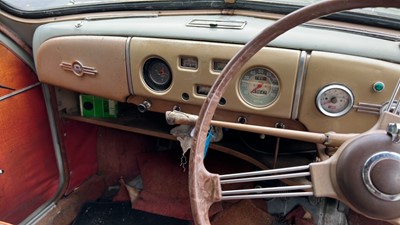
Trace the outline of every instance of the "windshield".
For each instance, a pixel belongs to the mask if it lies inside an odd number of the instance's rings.
[[[38,11],[52,9],[58,9],[62,8],[71,7],[84,4],[85,5],[92,5],[105,3],[120,2],[124,2],[120,0],[17,0],[19,1],[11,0],[0,0],[4,2],[10,6],[15,8],[18,9],[26,11]]]
[[[225,2],[222,0],[198,0],[194,1],[184,0],[168,0],[164,1],[150,0],[0,0],[0,2],[20,12],[27,12],[25,13],[34,12],[43,12],[47,10],[61,10],[78,8],[88,8],[97,6],[96,10],[106,11],[108,7],[114,10],[119,8],[115,6],[121,5],[122,8],[131,9],[133,5],[140,5],[140,3],[148,3],[143,6],[147,9],[154,9],[148,5],[157,3],[158,7],[162,4],[169,4],[180,3],[175,5],[175,7],[183,6],[187,8],[189,4],[194,8],[201,4],[202,9],[206,8],[211,9],[216,6],[223,7]],[[271,5],[288,6],[292,11],[297,8],[311,4],[323,0],[237,0],[235,4],[248,5],[256,4],[259,10],[264,4],[268,9]],[[350,12],[365,15],[371,18],[377,17],[391,19],[400,19],[400,9],[386,8],[366,8],[368,9],[354,10]],[[232,4],[226,4],[227,7],[232,6]],[[100,9],[99,6],[103,6]]]

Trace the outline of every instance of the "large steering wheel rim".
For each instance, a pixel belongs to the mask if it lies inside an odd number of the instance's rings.
[[[195,224],[200,225],[210,224],[208,216],[208,209],[212,203],[220,200],[218,191],[213,188],[217,180],[218,175],[210,174],[205,168],[203,163],[205,142],[212,118],[218,105],[218,103],[228,84],[236,74],[250,58],[254,56],[259,50],[280,35],[293,28],[308,21],[333,13],[346,10],[369,7],[395,7],[400,8],[400,2],[395,0],[327,0],[303,8],[292,13],[279,20],[269,27],[265,28],[262,32],[249,42],[231,59],[213,85],[206,99],[201,108],[194,132],[194,139],[190,153],[189,174],[189,187],[193,217]]]

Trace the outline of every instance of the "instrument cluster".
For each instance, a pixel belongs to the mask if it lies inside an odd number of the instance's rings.
[[[384,85],[391,86],[395,77],[391,64],[376,60],[366,60],[358,57],[322,52],[314,52],[307,54],[301,51],[266,47],[259,52],[236,74],[228,85],[219,103],[219,109],[237,113],[241,117],[248,119],[254,116],[285,119],[301,122],[309,131],[328,132],[332,130],[343,132],[361,132],[367,130],[376,122],[381,106],[389,97]],[[131,60],[133,90],[136,96],[141,96],[140,101],[150,101],[157,100],[171,103],[175,106],[189,105],[198,107],[202,105],[215,81],[229,61],[242,46],[231,44],[178,40],[171,41],[163,39],[143,38],[132,38],[131,55],[137,60]],[[383,73],[378,81],[374,72],[379,70],[373,68],[379,68]],[[365,113],[366,109],[370,110],[375,104],[380,107],[372,113]],[[154,105],[160,112],[172,109],[168,108]],[[364,70],[354,70],[355,65]]]
[[[237,89],[240,97],[244,102],[250,106],[258,108],[266,107],[273,103],[279,97],[280,86],[278,76],[272,71],[266,67],[258,66],[259,67],[254,67],[248,70],[240,76]],[[142,77],[147,86],[154,91],[159,92],[167,91],[170,87],[173,80],[173,75],[169,66],[166,61],[158,57],[154,57],[149,59],[144,63]],[[198,62],[196,57],[180,57],[180,67],[194,70],[198,69]],[[209,86],[201,85],[196,85],[195,94],[202,96],[207,96],[211,87],[211,83]],[[221,72],[226,63],[222,64],[221,61],[213,61],[213,71]]]
[[[179,106],[184,105],[201,106],[215,81],[229,61],[243,45],[181,40],[174,40],[136,37],[131,40],[130,51],[131,84],[134,95],[142,99],[136,101],[161,101],[172,102]],[[259,52],[236,74],[228,85],[219,103],[219,109],[250,115],[268,116],[287,119],[291,119],[292,110],[296,86],[296,79],[299,59],[301,51],[266,47]],[[161,112],[161,107],[153,104],[154,108],[158,107]]]

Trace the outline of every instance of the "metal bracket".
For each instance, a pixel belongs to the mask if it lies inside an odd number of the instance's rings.
[[[396,143],[396,144],[400,143],[400,124],[398,123],[389,123],[386,130],[388,135],[390,135],[392,138],[392,142]]]

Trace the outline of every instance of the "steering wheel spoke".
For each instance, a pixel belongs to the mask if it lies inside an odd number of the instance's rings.
[[[306,185],[282,186],[277,187],[257,188],[236,190],[232,190],[222,191],[222,200],[252,199],[261,198],[291,197],[308,196],[313,195],[312,186],[311,184],[304,184]],[[221,184],[227,184],[247,182],[260,181],[268,181],[280,179],[296,178],[303,177],[308,177],[310,174],[309,170],[309,166],[301,166],[297,167],[293,167],[260,171],[241,173],[222,175],[219,176]]]
[[[398,143],[391,141],[391,136],[382,130],[372,130],[344,143],[334,155],[326,161],[313,163],[308,165],[267,170],[220,175],[208,173],[203,164],[199,166],[195,177],[199,180],[193,180],[197,186],[191,197],[202,204],[197,204],[197,208],[193,208],[193,212],[199,213],[203,216],[201,224],[207,224],[208,210],[212,203],[225,200],[291,197],[301,197],[310,196],[334,198],[343,202],[355,211],[372,218],[388,221],[396,224],[400,215],[400,182],[394,178],[400,169],[400,150]],[[310,183],[287,186],[283,186],[230,190],[222,190],[222,185],[227,184],[267,181],[286,179],[292,178],[311,178]],[[382,167],[389,176],[381,176]]]

